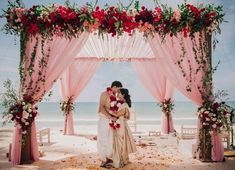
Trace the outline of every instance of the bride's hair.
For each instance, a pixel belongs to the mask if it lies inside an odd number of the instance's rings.
[[[131,107],[131,101],[129,93],[129,90],[124,88],[122,88],[121,87],[120,92],[124,97],[124,99],[125,99],[127,104],[128,104],[129,107]]]

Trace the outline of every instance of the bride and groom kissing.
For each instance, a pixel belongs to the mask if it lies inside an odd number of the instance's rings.
[[[129,154],[135,152],[136,148],[132,134],[130,129],[127,123],[128,119],[130,119],[130,112],[129,110],[131,106],[131,101],[128,89],[122,88],[122,84],[118,80],[111,83],[111,87],[107,88],[106,91],[101,93],[99,105],[99,116],[98,127],[97,144],[97,148],[99,156],[102,162],[100,167],[109,168],[113,168],[111,167],[119,168],[123,167],[128,164],[129,160]]]

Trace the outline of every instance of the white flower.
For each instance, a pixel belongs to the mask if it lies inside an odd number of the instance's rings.
[[[214,118],[211,120],[215,121],[218,119]]]
[[[121,105],[121,103],[119,103],[118,102],[117,107],[120,107]]]
[[[25,105],[25,102],[22,102],[22,105]]]
[[[204,108],[203,108],[199,111],[203,113],[205,110]]]
[[[203,125],[206,125],[205,121],[204,123],[203,121]]]
[[[28,119],[29,113],[25,111],[23,111],[22,116],[24,119]]]
[[[28,112],[31,113],[32,111],[32,109],[28,109]]]
[[[110,104],[111,108],[112,106],[113,108],[116,103],[116,101],[112,101]]]
[[[32,117],[32,114],[29,114],[29,117]]]
[[[23,118],[21,118],[21,122],[25,122],[27,121]]]
[[[26,134],[27,133],[26,129],[25,131],[22,131],[22,134]]]
[[[29,121],[28,123],[26,120],[25,125],[29,125]]]
[[[212,127],[215,128],[216,128],[216,124],[213,124]]]
[[[12,114],[8,114],[8,118],[10,121],[13,117],[13,115]]]

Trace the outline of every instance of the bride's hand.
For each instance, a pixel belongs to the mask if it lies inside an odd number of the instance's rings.
[[[111,120],[115,121],[119,118],[113,116],[112,115]]]

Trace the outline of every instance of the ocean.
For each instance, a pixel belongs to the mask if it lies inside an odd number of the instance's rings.
[[[43,102],[38,104],[39,110],[39,114],[36,119],[39,126],[60,126],[63,124],[64,120],[63,112],[60,111],[60,107],[59,102]],[[151,125],[149,124],[161,125],[161,111],[158,103],[154,102],[134,102],[132,108],[136,114],[136,119],[138,124],[146,124]],[[75,108],[73,116],[75,125],[93,125],[97,124],[98,116],[97,112],[98,108],[98,102],[79,102],[75,104]],[[186,102],[176,101],[174,102],[175,106],[173,112],[173,116],[174,124],[179,125],[196,125],[197,116],[196,114],[197,110],[197,106],[190,102]],[[235,107],[235,101],[231,101],[233,102],[228,102],[228,105]]]

